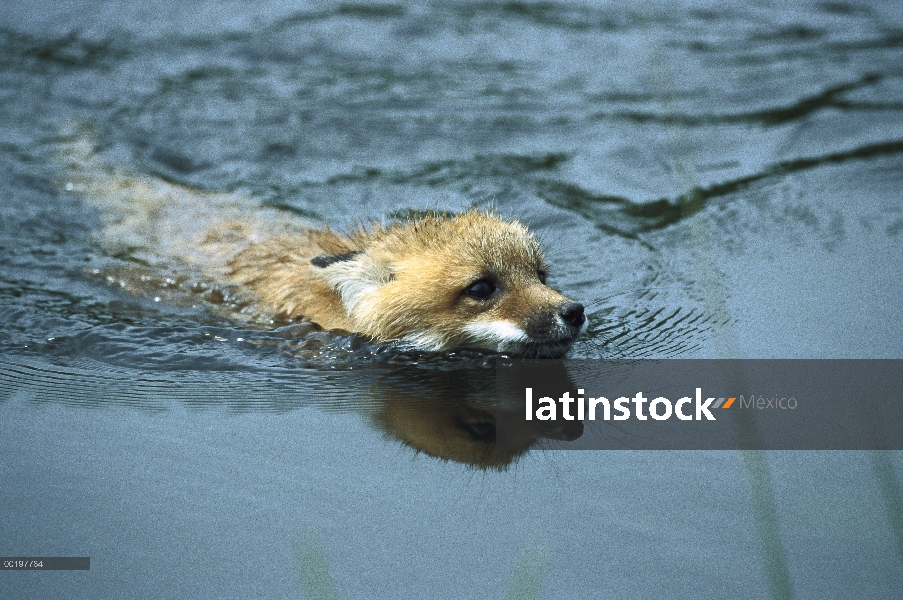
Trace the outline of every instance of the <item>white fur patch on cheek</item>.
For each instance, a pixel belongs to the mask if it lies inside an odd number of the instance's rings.
[[[403,349],[410,349],[436,352],[446,349],[448,344],[444,338],[440,335],[427,332],[418,332],[406,335],[401,340],[399,347]]]
[[[475,341],[484,342],[489,342],[495,344],[501,344],[522,342],[527,340],[528,336],[525,331],[508,321],[499,320],[497,321],[471,323],[464,326],[463,330],[474,338]]]

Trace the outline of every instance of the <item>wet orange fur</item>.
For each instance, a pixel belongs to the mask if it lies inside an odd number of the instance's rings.
[[[392,224],[355,228],[347,234],[305,226],[282,211],[253,205],[252,200],[236,195],[201,191],[107,165],[97,155],[89,138],[75,134],[62,149],[66,166],[65,187],[86,197],[104,216],[104,244],[143,248],[146,253],[176,260],[252,294],[256,315],[311,321],[325,328],[361,333],[378,341],[399,340],[414,348],[433,350],[467,347],[516,352],[536,350],[537,355],[561,355],[583,327],[582,310],[579,324],[568,326],[557,314],[573,301],[541,282],[547,264],[533,235],[521,223],[474,210],[456,215],[433,214]],[[491,281],[498,292],[488,299],[475,299],[464,292],[479,280]]]

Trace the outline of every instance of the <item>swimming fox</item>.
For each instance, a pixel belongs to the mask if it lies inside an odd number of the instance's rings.
[[[250,293],[259,312],[277,318],[310,321],[324,328],[359,333],[378,342],[396,342],[401,348],[439,352],[457,348],[471,348],[527,357],[559,357],[565,355],[586,325],[584,306],[546,285],[547,261],[533,235],[522,223],[475,210],[453,215],[435,213],[391,224],[355,228],[346,234],[306,226],[272,208],[248,209],[248,199],[237,195],[202,191],[109,165],[98,156],[91,137],[82,130],[70,131],[62,146],[65,187],[102,210],[104,243],[138,247],[156,256],[171,258]]]

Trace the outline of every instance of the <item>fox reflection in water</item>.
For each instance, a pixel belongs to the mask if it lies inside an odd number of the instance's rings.
[[[265,325],[297,321],[313,323],[324,329],[350,332],[409,351],[443,352],[463,348],[534,358],[563,357],[586,327],[585,307],[546,285],[548,266],[534,235],[520,222],[473,210],[455,215],[432,213],[386,225],[359,226],[345,235],[309,226],[292,213],[264,207],[241,195],[198,190],[107,164],[97,152],[92,128],[73,124],[63,135],[59,151],[63,169],[61,184],[99,210],[103,225],[97,240],[112,255],[127,256],[130,264],[117,268],[115,280],[129,292],[186,305],[212,303],[230,318]],[[494,385],[489,377],[473,394],[461,391],[476,389],[459,373],[415,379],[433,390],[414,392],[410,381],[392,381],[377,420],[387,432],[424,453],[476,465],[499,467],[507,464],[540,438],[572,439],[580,435],[575,426],[560,428],[513,422],[504,444],[499,443],[496,422],[506,410],[489,400]],[[162,281],[162,291],[147,282]]]
[[[484,367],[469,367],[447,371],[419,369],[415,367],[396,368],[382,375],[375,387],[380,405],[375,415],[375,421],[386,433],[416,450],[432,456],[484,468],[504,468],[531,448],[548,440],[572,441],[583,435],[583,422],[575,420],[525,421],[523,401],[496,396],[496,370]],[[549,381],[548,390],[563,389],[557,379]]]

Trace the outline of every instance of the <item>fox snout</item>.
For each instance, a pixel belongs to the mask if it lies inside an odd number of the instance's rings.
[[[575,302],[568,302],[560,308],[559,314],[564,322],[568,325],[575,328],[581,328],[585,321],[584,308],[582,304]]]
[[[539,312],[532,316],[526,323],[525,332],[531,338],[538,341],[553,341],[567,336],[568,332],[575,337],[585,322],[584,306],[578,302],[569,301]]]

